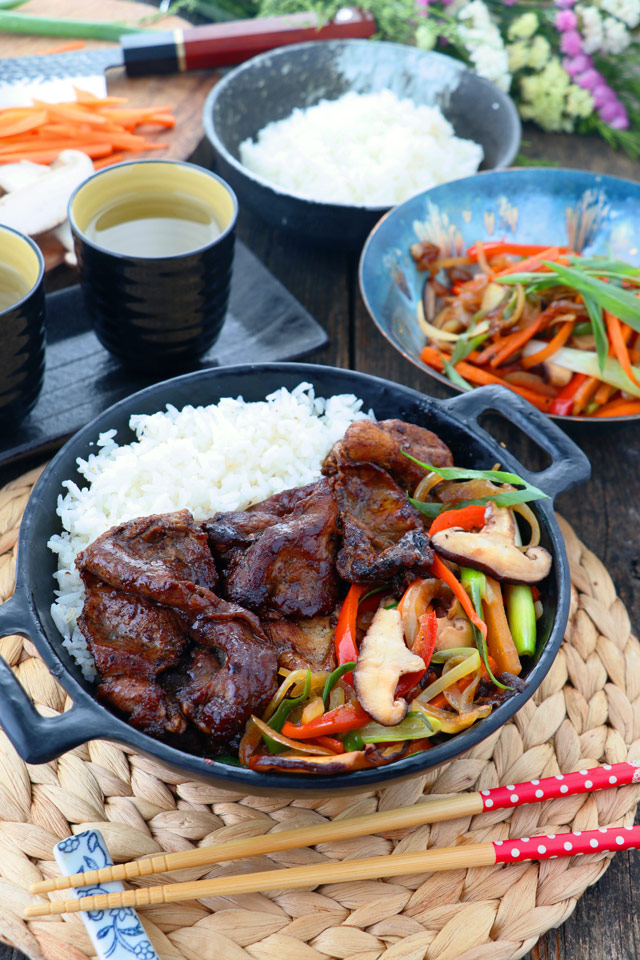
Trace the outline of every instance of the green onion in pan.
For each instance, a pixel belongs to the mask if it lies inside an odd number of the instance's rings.
[[[531,588],[525,585],[506,585],[505,589],[506,609],[509,626],[517,651],[519,655],[531,656],[535,653],[536,641],[536,625],[535,608]]]
[[[378,723],[372,722],[348,734],[344,739],[345,751],[360,750],[367,744],[412,740],[420,739],[431,736],[438,732],[441,726],[438,720],[434,718],[428,718],[419,711],[410,711],[400,723],[393,726],[385,726]]]
[[[322,698],[325,708],[326,708],[332,690],[343,675],[352,671],[356,665],[356,661],[349,661],[339,666],[327,677],[322,694]]]
[[[482,601],[486,588],[486,577],[481,571],[461,566],[460,573],[461,582],[470,595],[475,610],[480,618],[484,619]],[[480,631],[472,624],[474,640],[484,666],[492,682],[501,689],[511,689],[495,678],[489,666],[486,640]]]

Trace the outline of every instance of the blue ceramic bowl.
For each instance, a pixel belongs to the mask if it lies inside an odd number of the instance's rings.
[[[430,377],[437,379],[453,392],[461,392],[442,375],[429,369],[419,359],[426,340],[418,324],[416,310],[426,275],[417,271],[409,251],[413,242],[427,240],[439,245],[446,255],[460,255],[474,242],[504,239],[516,242],[568,245],[585,254],[609,255],[640,265],[640,183],[587,172],[560,169],[524,168],[480,174],[433,188],[396,207],[376,225],[365,244],[360,261],[360,290],[372,319],[393,347]],[[638,418],[632,417],[605,418],[557,417],[561,420],[605,424]]]
[[[467,69],[457,59],[402,44],[355,39],[351,40],[317,41],[283,47],[258,56],[229,72],[210,92],[203,109],[203,127],[216,156],[216,167],[237,193],[240,202],[273,225],[328,244],[360,247],[369,232],[388,206],[362,206],[314,201],[294,195],[253,173],[240,162],[239,145],[247,138],[254,139],[267,123],[289,117],[295,108],[306,109],[323,99],[334,100],[348,92],[371,93],[386,89],[419,105],[438,106],[454,128],[456,135],[480,143],[484,151],[483,170],[506,168],[513,160],[519,147],[521,130],[517,109],[508,95]]]

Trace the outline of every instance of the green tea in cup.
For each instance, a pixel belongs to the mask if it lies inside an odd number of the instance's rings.
[[[25,297],[29,291],[30,285],[25,275],[14,267],[6,263],[0,262],[0,311],[4,311],[8,308],[13,306]]]
[[[221,230],[210,206],[199,198],[178,191],[170,192],[157,191],[143,195],[135,193],[115,198],[112,203],[106,204],[90,221],[84,231],[87,237],[103,249],[123,255],[140,256],[151,258],[167,257],[190,253],[208,245],[220,236]]]

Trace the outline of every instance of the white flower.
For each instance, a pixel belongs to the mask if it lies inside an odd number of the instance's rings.
[[[628,47],[632,40],[631,34],[625,25],[620,21],[612,17],[606,17],[603,24],[604,34],[603,42],[601,47],[603,53],[616,55],[621,53]]]
[[[640,24],[640,0],[601,0],[601,9],[622,21],[632,30]]]
[[[479,46],[469,54],[477,74],[491,81],[507,93],[511,83],[511,77],[509,73],[509,60],[506,50],[500,51],[489,45]]]
[[[458,13],[458,33],[469,55],[476,72],[481,76],[490,80],[506,92],[510,88],[511,80],[509,69],[508,55],[499,30],[491,19],[488,8],[482,0],[471,0]]]
[[[603,24],[601,15],[598,9],[592,6],[576,6],[575,10],[579,14],[582,26],[583,42],[583,48],[586,53],[590,54],[594,53],[600,49],[603,41]]]

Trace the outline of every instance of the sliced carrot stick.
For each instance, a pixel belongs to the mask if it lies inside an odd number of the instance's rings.
[[[559,247],[551,247],[547,249],[513,264],[496,275],[496,279],[513,273],[540,271],[544,261],[554,261],[561,255]]]
[[[583,412],[589,403],[598,387],[601,382],[598,378],[592,377],[587,377],[577,390],[574,396],[571,411],[572,416],[576,416]]]
[[[592,416],[597,417],[622,416],[629,415],[640,414],[640,401],[622,400],[617,400],[606,404],[599,408]]]
[[[20,119],[16,119],[13,123],[5,123],[0,125],[0,138],[4,138],[13,137],[28,132],[41,126],[46,121],[47,115],[44,111],[37,111],[28,116],[26,116]]]
[[[607,325],[607,330],[610,342],[617,358],[628,378],[639,388],[640,385],[633,371],[620,320],[612,314],[605,310],[605,317]]]
[[[79,40],[72,40],[58,45],[56,46],[36,51],[35,55],[43,56],[44,55],[55,55],[79,50],[84,48],[86,45],[85,41]]]
[[[536,319],[525,327],[504,338],[501,344],[491,357],[489,361],[490,366],[494,368],[498,367],[506,360],[518,351],[544,327],[547,321],[542,314]]]
[[[94,169],[98,170],[111,165],[122,162],[125,158],[123,153],[114,153],[109,156],[94,161]]]
[[[522,396],[543,412],[549,412],[553,398],[539,394],[530,389],[511,384],[494,374],[469,364],[464,361],[460,361],[455,368],[465,379],[472,383],[479,385],[496,384],[504,386]],[[440,371],[444,370],[444,365],[441,356],[435,348],[425,346],[421,354],[421,358],[424,363]]]
[[[94,126],[103,126],[107,122],[105,117],[101,116],[98,112],[85,108],[81,105],[62,103],[50,103],[34,100],[33,103],[40,108],[46,110],[49,115],[63,118],[65,120],[70,120],[82,123],[88,123]]]
[[[561,325],[559,331],[549,342],[547,346],[537,352],[521,358],[520,365],[525,369],[535,366],[543,362],[552,356],[569,338],[572,332],[575,321],[567,321]]]

